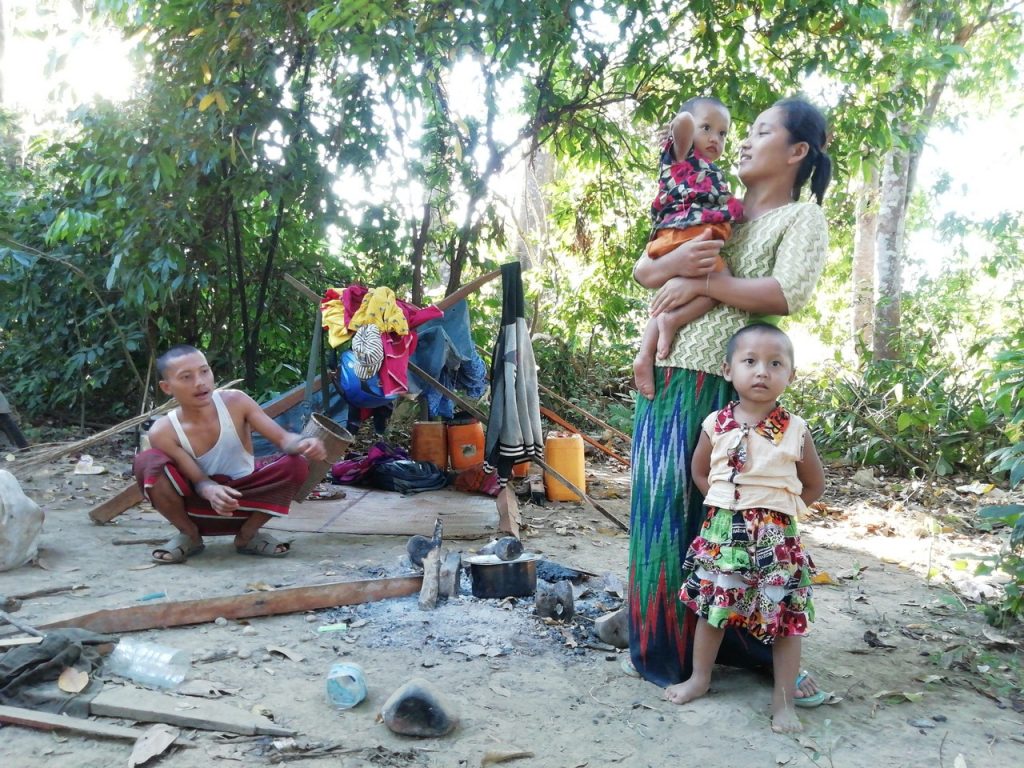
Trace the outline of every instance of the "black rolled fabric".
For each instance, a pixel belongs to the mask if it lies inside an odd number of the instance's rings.
[[[540,418],[536,363],[525,317],[525,305],[520,262],[502,264],[503,298],[501,326],[498,333],[492,357],[491,372],[491,406],[485,438],[485,469],[492,471],[496,468],[502,484],[510,477],[514,464],[534,457],[543,458],[543,437]]]

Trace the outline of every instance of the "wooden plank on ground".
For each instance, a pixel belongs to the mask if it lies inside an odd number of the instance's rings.
[[[446,539],[484,538],[497,533],[498,514],[492,497],[465,493],[445,489],[406,496],[393,492],[345,485],[346,497],[342,499],[294,502],[287,517],[274,517],[265,528],[293,532],[335,533],[359,535],[432,535],[436,518],[442,520]]]
[[[408,596],[420,592],[422,577],[415,576],[332,583],[186,601],[165,602],[158,605],[141,605],[124,608],[103,610],[40,625],[38,629],[50,629],[63,627],[78,627],[100,633],[119,633],[210,622],[220,616],[230,619],[275,615],[371,602],[383,599]]]
[[[247,735],[271,735],[286,736],[295,735],[295,731],[278,726],[268,719],[223,702],[191,697],[176,697],[152,691],[129,687],[107,687],[90,701],[89,710],[92,715],[124,718],[141,722],[157,722],[186,727]]]
[[[91,520],[98,524],[105,524],[121,514],[128,509],[143,501],[143,495],[137,483],[133,483],[125,488],[115,496],[91,509],[88,514]]]
[[[101,737],[135,740],[144,734],[144,730],[51,713],[16,707],[0,705],[0,722],[45,730],[66,730]]]

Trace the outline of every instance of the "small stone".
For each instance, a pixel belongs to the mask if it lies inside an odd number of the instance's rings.
[[[613,612],[605,614],[597,618],[594,623],[595,632],[601,641],[618,648],[629,648],[627,612],[624,606]]]
[[[308,623],[314,623],[318,621],[318,617],[314,614],[310,614],[305,617],[305,621]]]
[[[223,617],[217,617],[214,621],[215,625],[222,627],[228,625],[228,620]]]
[[[252,654],[250,650],[246,649],[242,649],[238,651],[237,657],[240,659],[246,660],[251,658]]]
[[[242,634],[248,636],[256,635],[257,631],[254,626],[248,625],[242,629]]]
[[[260,659],[264,663],[272,661],[273,659],[272,655],[268,653],[263,653]]]
[[[444,699],[432,689],[427,681],[421,678],[413,678],[396,690],[388,699],[382,707],[381,714],[383,721],[390,730],[399,734],[422,737],[442,736],[451,732],[458,724],[458,717]]]

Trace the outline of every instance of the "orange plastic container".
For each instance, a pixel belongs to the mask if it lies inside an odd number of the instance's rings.
[[[431,462],[443,470],[447,469],[449,457],[448,453],[447,432],[446,425],[439,421],[421,421],[413,423],[411,435],[410,455],[413,460]]]
[[[586,491],[584,444],[580,435],[551,435],[547,436],[545,443],[545,461],[553,469],[558,472],[582,491]],[[547,499],[551,501],[581,501],[581,497],[545,470],[544,481]]]
[[[532,463],[528,461],[513,465],[512,476],[516,478],[523,478],[528,476]]]
[[[447,428],[448,452],[451,468],[457,471],[461,471],[484,461],[484,432],[483,425],[477,420],[449,424]]]

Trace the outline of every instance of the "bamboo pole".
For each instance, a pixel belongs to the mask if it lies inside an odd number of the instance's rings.
[[[143,423],[153,416],[159,415],[171,410],[179,404],[174,398],[164,404],[89,437],[28,458],[20,463],[14,469],[32,467],[58,459],[98,443],[106,439]],[[236,379],[219,388],[224,389],[230,388],[242,381],[242,379]]]

